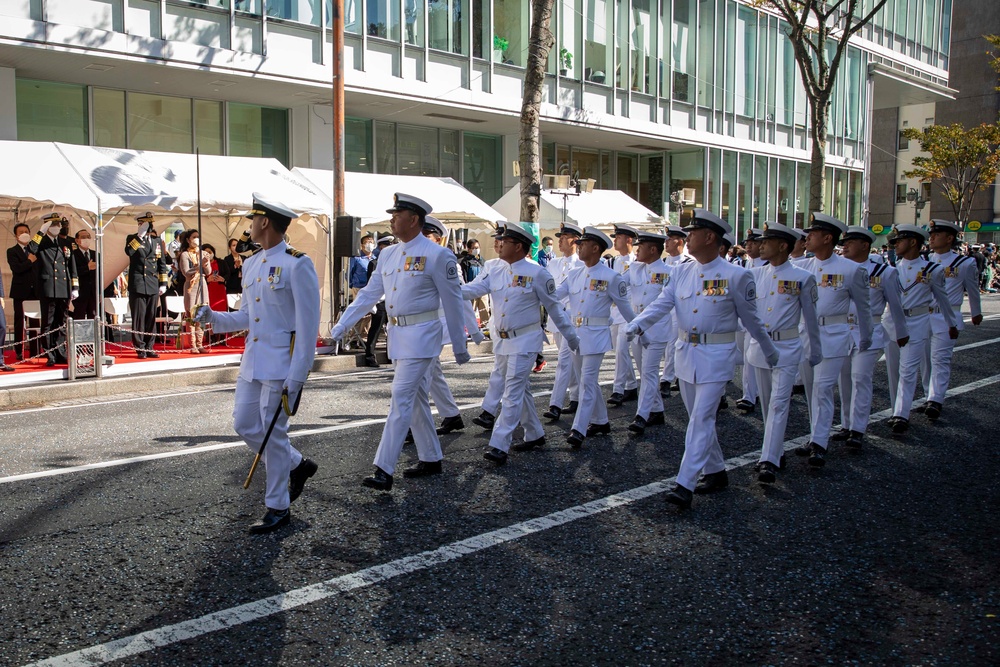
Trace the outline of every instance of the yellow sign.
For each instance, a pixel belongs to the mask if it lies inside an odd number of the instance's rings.
[[[883,233],[884,229],[885,228],[881,225],[877,224],[872,226],[871,230],[874,234],[878,235]]]
[[[979,221],[970,221],[966,226],[967,231],[976,232],[980,230],[982,226]]]

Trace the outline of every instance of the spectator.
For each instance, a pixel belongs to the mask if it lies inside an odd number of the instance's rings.
[[[189,229],[180,236],[180,244],[181,248],[178,252],[177,261],[180,271],[185,280],[183,290],[185,311],[190,314],[195,306],[209,303],[209,297],[201,274],[209,275],[212,271],[207,255],[203,253],[199,264],[200,235],[196,229]],[[206,353],[207,349],[203,346],[204,340],[204,331],[200,322],[192,320],[190,324],[191,340],[191,350],[196,353]]]
[[[471,238],[466,241],[465,249],[459,257],[459,263],[462,273],[463,282],[470,283],[482,272],[485,263],[481,256],[481,246],[477,239]],[[479,297],[472,301],[473,308],[477,315],[480,326],[489,318],[489,307],[485,297]]]
[[[225,279],[221,274],[221,262],[218,260],[214,246],[206,243],[202,247],[205,259],[211,270],[206,272],[207,276],[209,303],[210,308],[217,311],[224,312],[228,311],[226,283]]]
[[[383,297],[375,306],[375,312],[371,317],[371,325],[366,339],[364,360],[366,366],[373,367],[379,366],[375,353],[375,347],[380,334],[386,324],[387,314]],[[378,240],[377,246],[373,253],[373,258],[369,264],[367,274],[369,278],[376,268],[377,258],[381,251],[394,243],[396,239],[391,235],[386,235]]]
[[[47,366],[66,363],[65,336],[65,316],[70,300],[78,297],[78,279],[70,243],[59,238],[62,220],[58,214],[50,214],[44,218],[39,231],[29,242],[28,249],[38,257],[40,267],[37,275],[36,292],[40,301],[44,350],[48,359]]]
[[[14,233],[16,244],[7,250],[7,260],[12,272],[12,281],[9,295],[13,302],[15,356],[18,361],[23,360],[24,324],[24,315],[23,304],[25,300],[32,300],[36,298],[35,289],[36,275],[38,266],[36,255],[29,250],[28,245],[31,239],[29,226],[23,223],[17,223],[14,228]]]
[[[79,297],[73,301],[73,309],[71,314],[74,319],[95,319],[96,313],[97,295],[96,297],[97,258],[96,251],[91,249],[92,239],[91,232],[87,229],[81,229],[75,236],[75,242],[73,246],[73,253],[79,279]]]
[[[985,273],[986,263],[986,259],[981,250],[981,246],[977,244],[978,245],[971,245],[968,254],[973,257],[976,263],[981,292],[984,288],[983,279]]]
[[[537,262],[541,267],[546,267],[551,260],[555,258],[554,251],[554,240],[550,237],[547,236],[542,238],[541,247],[538,252],[537,258]]]
[[[242,294],[242,256],[236,252],[237,239],[229,239],[228,244],[228,253],[219,263],[219,275],[223,277],[225,281],[225,289],[227,294]]]
[[[370,265],[374,258],[375,243],[373,237],[369,234],[365,234],[360,241],[360,254],[350,258],[349,269],[349,286],[352,303],[358,292],[368,284],[370,274],[368,270]],[[371,314],[367,314],[359,320],[354,329],[361,340],[366,340],[371,323]]]

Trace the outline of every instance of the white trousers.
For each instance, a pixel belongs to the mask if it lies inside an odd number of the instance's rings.
[[[580,396],[578,409],[573,422],[572,429],[585,435],[589,424],[604,424],[608,423],[607,407],[599,385],[599,374],[605,353],[588,355],[573,354],[573,361],[580,379]]]
[[[430,396],[438,410],[440,416],[445,417],[454,417],[460,414],[457,404],[444,376],[443,369],[439,358],[433,358],[430,368],[430,377],[429,392]]]
[[[635,367],[632,357],[632,351],[625,330],[627,325],[611,325],[611,334],[615,356],[615,376],[613,388],[613,393],[621,393],[625,390],[633,390],[638,386],[635,371]]]
[[[284,381],[249,381],[237,378],[233,416],[235,430],[253,452],[257,453],[276,410],[280,409]],[[291,445],[288,435],[288,417],[282,409],[264,451],[262,458],[266,473],[265,503],[268,508],[276,510],[286,510],[290,505],[288,489],[289,472],[301,463],[303,456]]]
[[[383,432],[373,463],[391,476],[394,472],[408,428],[412,431],[419,459],[428,462],[439,461],[444,458],[433,420],[428,399],[429,371],[434,358],[393,360],[394,372],[391,390],[390,408]]]
[[[893,416],[899,416],[909,419],[911,409],[918,379],[918,375],[921,363],[924,359],[929,340],[927,339],[916,341],[911,338],[904,348],[900,348],[894,340],[887,339],[885,351],[891,402],[893,406]]]
[[[640,369],[640,376],[638,405],[636,415],[648,419],[651,412],[663,412],[665,407],[659,389],[660,365],[664,355],[666,344],[654,342],[645,347],[640,344],[637,337],[633,342],[633,353]]]
[[[952,356],[957,341],[950,338],[948,332],[941,334],[932,332],[928,345],[925,349],[920,369],[924,391],[928,401],[932,401],[943,404],[950,380]]]
[[[811,426],[810,441],[827,449],[834,412],[834,391],[840,376],[841,370],[848,360],[848,356],[824,358],[817,366],[811,367],[806,360],[799,364],[799,370],[805,386]]]
[[[567,391],[569,392],[569,401],[578,401],[580,394],[580,382],[578,365],[574,362],[575,355],[569,347],[561,334],[555,332],[553,336],[558,350],[556,370],[552,393],[550,399],[550,405],[562,408],[565,403]]]
[[[765,423],[764,436],[760,461],[768,461],[778,466],[784,448],[784,439],[789,413],[792,390],[798,371],[797,366],[793,365],[770,368],[760,368],[745,364],[744,369],[754,373],[760,393],[761,405]]]
[[[509,451],[514,431],[519,423],[524,427],[524,440],[529,441],[543,437],[544,431],[538,416],[530,390],[529,383],[536,357],[535,353],[528,354],[498,355],[496,373],[501,374],[504,389],[502,401],[504,408],[494,426],[489,445],[505,452]]]
[[[495,354],[493,368],[489,377],[487,386],[487,390],[482,402],[482,409],[496,417],[501,409],[501,399],[504,389],[504,374],[499,372],[500,356]]]
[[[662,324],[665,320],[669,320],[668,330],[668,337],[665,345],[663,370],[660,376],[660,381],[674,382],[676,378],[675,369],[675,345],[678,334],[678,329],[674,313],[671,313],[659,323]]]
[[[841,403],[841,425],[849,430],[865,433],[869,422],[873,392],[873,381],[874,367],[882,353],[883,349],[870,349],[862,353],[856,348],[851,355],[848,362],[844,364],[839,381],[839,387]]]
[[[720,400],[728,382],[689,383],[681,379],[679,383],[681,396],[689,416],[685,439],[685,447],[677,479],[678,484],[689,490],[694,490],[700,472],[711,474],[725,469],[725,462],[718,439],[716,429],[716,414]]]
[[[755,403],[759,395],[756,373],[751,365],[747,363],[747,350],[752,337],[743,332],[737,332],[737,338],[741,348],[743,360],[742,371],[742,386],[743,392],[742,399]]]

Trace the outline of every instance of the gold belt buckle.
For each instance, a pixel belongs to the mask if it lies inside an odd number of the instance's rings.
[[[394,316],[391,316],[390,319],[391,324],[395,325],[394,326],[398,325],[398,317]]]
[[[698,334],[689,333],[688,336],[688,342],[692,344],[696,344],[700,342],[700,335]]]
[[[582,327],[584,318],[580,317],[576,317],[575,320],[575,325],[578,327]]]
[[[506,339],[510,338],[510,336],[507,330],[499,330],[498,333],[500,338],[502,339]]]

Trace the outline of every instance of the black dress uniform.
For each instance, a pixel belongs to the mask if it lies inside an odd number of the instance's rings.
[[[133,345],[139,357],[157,356],[153,349],[153,336],[158,298],[166,289],[168,264],[166,258],[166,252],[162,242],[158,237],[151,235],[153,218],[150,213],[136,219],[140,224],[138,233],[128,235],[125,245],[125,253],[129,257],[128,280],[129,305],[131,310],[133,331],[132,335]]]
[[[37,260],[33,262],[29,258],[31,252],[28,246],[30,239],[21,239],[12,247],[7,249],[7,260],[12,273],[11,285],[9,296],[13,302],[15,354],[18,360],[23,359],[24,323],[24,315],[23,304],[25,300],[32,300],[36,299],[35,288],[37,276]]]
[[[65,333],[61,328],[64,323],[69,300],[78,296],[79,286],[71,241],[57,238],[51,231],[58,233],[60,216],[52,213],[44,219],[44,224],[28,244],[29,251],[37,257],[38,268],[36,292],[40,302],[42,333],[42,339],[49,366],[66,362],[65,349]]]
[[[76,243],[72,243],[73,256],[77,271],[79,283],[79,295],[73,302],[72,318],[77,319],[94,319],[96,314],[96,282],[97,270],[90,268],[90,262],[97,262],[96,250],[80,248]]]

